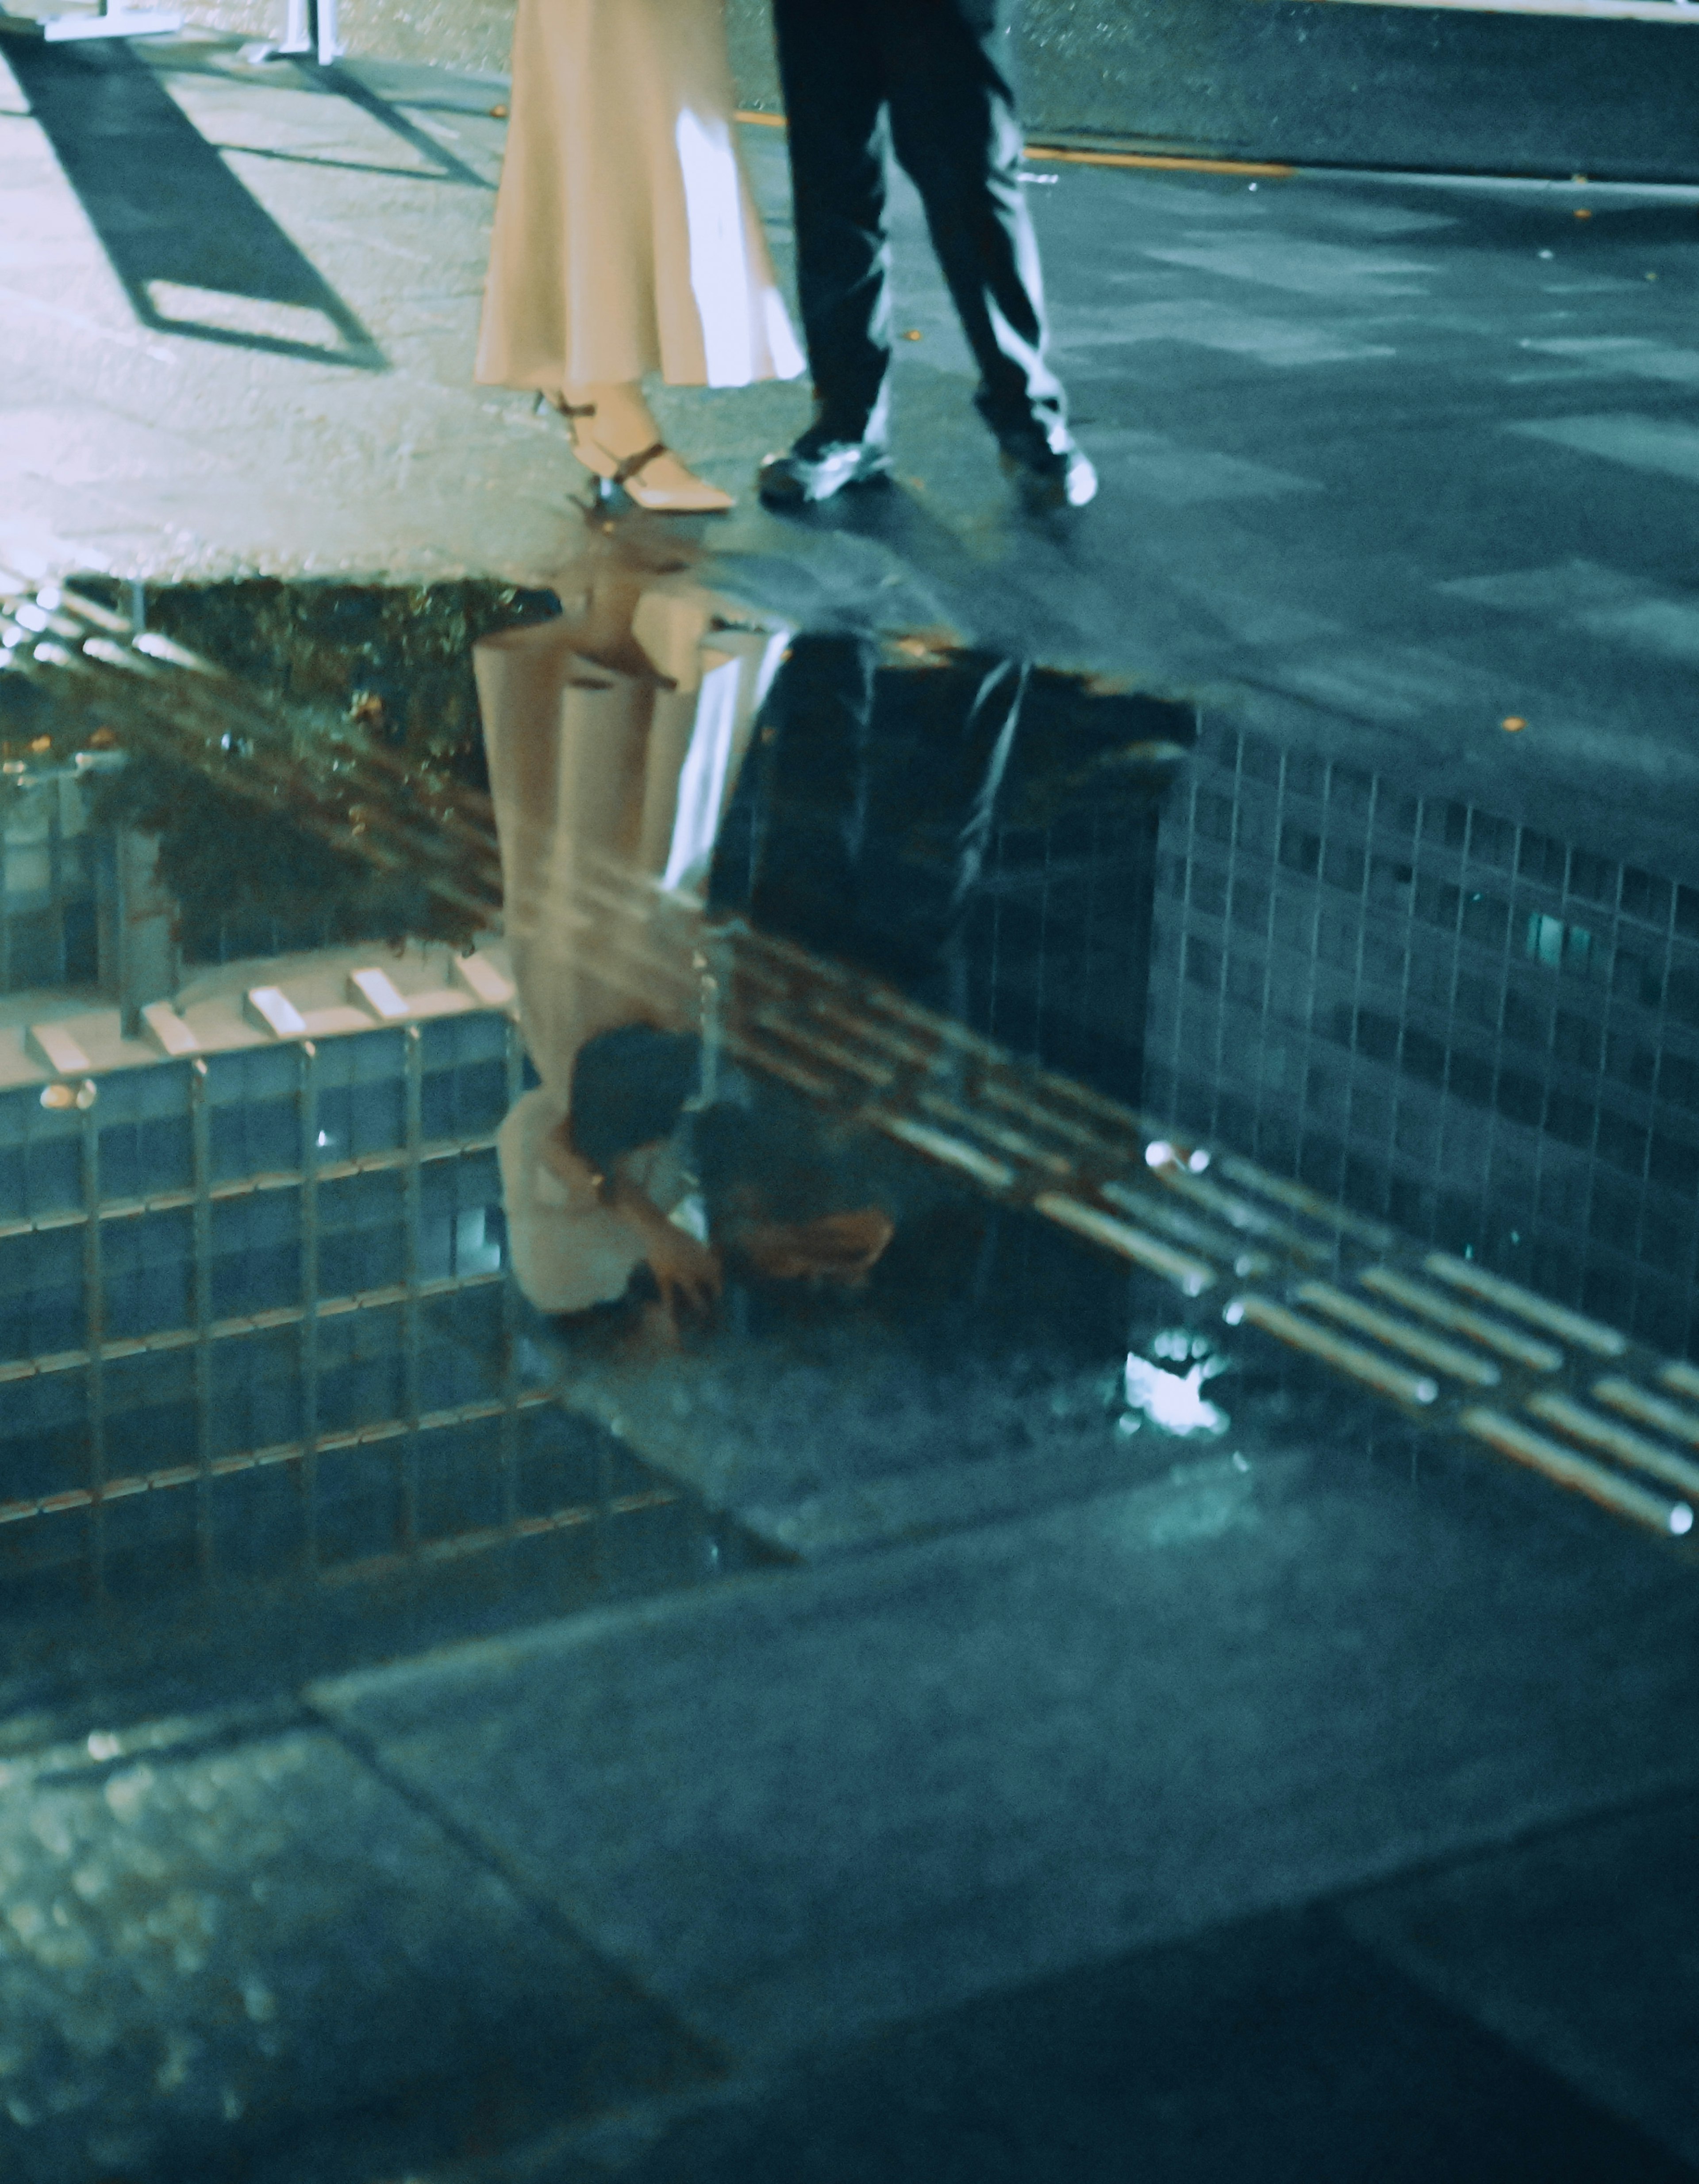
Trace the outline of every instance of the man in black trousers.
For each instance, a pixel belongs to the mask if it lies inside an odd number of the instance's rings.
[[[768,506],[794,509],[889,473],[888,409],[891,324],[886,211],[888,143],[921,192],[935,248],[982,376],[975,403],[1000,445],[1005,466],[1039,504],[1083,506],[1096,492],[1096,472],[1068,433],[1063,388],[1046,359],[1046,329],[1038,248],[1018,177],[1022,143],[1008,70],[1007,0],[773,0],[780,70],[788,119],[801,308],[818,408],[815,421],[787,453],[766,459],[759,484]]]

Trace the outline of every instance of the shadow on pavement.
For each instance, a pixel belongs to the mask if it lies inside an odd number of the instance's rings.
[[[147,64],[121,43],[55,45],[21,38],[7,41],[7,59],[142,323],[150,329],[313,361],[387,370],[387,362],[362,322],[203,138]]]
[[[315,70],[302,70],[320,85],[356,106],[413,149],[427,158],[445,178],[493,193],[495,185],[457,156],[347,67],[333,63]]]
[[[1452,2012],[1345,1935],[1329,1908],[1265,1916],[1003,1995],[871,2038],[744,2101],[723,2098],[677,2124],[622,2175],[633,2184],[1191,2184],[1203,2177],[1292,2184],[1542,2184],[1607,2176],[1624,2184],[1673,2184],[1692,2171],[1673,2154],[1479,2025]],[[552,2170],[552,2184],[585,2184],[604,2170],[588,2162]]]

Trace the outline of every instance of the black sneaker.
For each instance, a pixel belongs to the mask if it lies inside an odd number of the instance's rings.
[[[847,487],[888,479],[893,471],[892,458],[882,437],[839,437],[830,425],[822,421],[806,430],[786,453],[770,455],[762,460],[758,475],[758,496],[769,508],[793,510],[828,499]]]
[[[1097,493],[1099,480],[1094,465],[1061,424],[1046,427],[1035,420],[1017,428],[997,430],[1004,471],[1017,482],[1028,504],[1039,508],[1080,508],[1089,503]]]

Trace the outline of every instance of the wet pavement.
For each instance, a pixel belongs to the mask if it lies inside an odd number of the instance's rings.
[[[1699,871],[1688,814],[1686,197],[1353,178],[1034,167],[1064,361],[1106,492],[1078,521],[1012,510],[966,408],[964,362],[905,209],[898,482],[802,521],[587,521],[547,426],[463,382],[499,125],[476,80],[251,70],[212,43],[89,60],[7,43],[19,97],[0,153],[36,194],[8,322],[0,1110],[0,2154],[37,2180],[1010,2177],[1664,2177],[1692,2172],[1695,1970],[1687,1931],[1699,1456]],[[789,389],[668,400],[668,426],[730,484],[794,421]],[[88,115],[184,179],[138,222]],[[781,224],[780,140],[750,131],[757,183]],[[205,222],[237,188],[248,242],[219,258]]]
[[[1470,2175],[1541,2174],[1524,2109],[1629,2176],[1675,2173],[1686,1973],[1647,1942],[1650,1902],[1586,1844],[1686,1825],[1693,1465],[1677,1211],[1647,1166],[1681,1144],[1682,887],[1632,872],[1565,845],[1596,906],[1585,948],[1546,910],[1550,839],[1223,727],[1202,708],[920,634],[881,641],[760,615],[615,525],[543,592],[71,588],[14,592],[8,701],[19,733],[8,873],[20,878],[7,1070],[8,1730],[14,2142],[26,2174],[299,2176],[783,2173],[799,2130],[828,2176],[880,2173],[891,2157],[847,2120],[892,2070],[957,2080],[991,2174],[1042,2175],[1037,2086],[1006,2114],[976,2086],[988,2007],[1066,2013],[1178,1978],[1200,2008],[1252,2012],[1255,2070],[1306,2012],[1358,2103],[1328,2174],[1363,2175],[1402,2106],[1429,2115],[1420,2160]],[[1579,1867],[1623,1971],[1556,2008],[1532,1979],[1554,1855]],[[1129,2130],[1178,2176],[1196,2090],[1156,2113],[1114,2072],[1067,2097],[1078,2174],[1112,2174]],[[1541,1223],[1545,1175],[1601,1169],[1644,1109],[1631,1225]],[[722,1255],[710,1310],[670,1299],[677,1266],[574,1182],[588,1164],[638,1183],[682,1251]],[[1305,1986],[1316,1953],[1370,1999],[1371,2053]],[[1539,1003],[1596,1028],[1527,1074]],[[947,2101],[910,2127],[933,2160],[967,2126]],[[310,1936],[357,1923],[359,1981]],[[1463,1074],[1483,1020],[1524,1039]],[[1606,1039],[1663,1060],[1612,1075]],[[1592,1065],[1584,1149],[1571,1076]],[[1473,849],[1505,893],[1463,886]],[[1298,2092],[1278,2130],[1311,2144]],[[207,841],[243,875],[220,894]]]

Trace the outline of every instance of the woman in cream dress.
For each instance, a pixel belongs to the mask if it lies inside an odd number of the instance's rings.
[[[696,959],[702,906],[720,827],[790,633],[785,627],[726,627],[740,610],[684,577],[655,577],[602,560],[562,581],[563,617],[492,635],[474,647],[474,663],[501,858],[504,920],[524,1039],[542,1083],[518,1099],[496,1139],[514,1273],[522,1291],[543,1312],[571,1314],[622,1298],[638,1267],[647,1264],[666,1306],[705,1307],[719,1290],[720,1269],[687,1160],[686,1106],[701,1106],[717,1063],[704,1072]],[[883,1251],[892,1228],[869,1206],[800,1223],[770,1216],[736,1217],[731,1242],[742,1264],[770,1278],[855,1284]]]
[[[513,52],[511,120],[496,211],[476,376],[479,382],[538,391],[566,415],[578,457],[608,491],[620,486],[641,506],[687,511],[722,510],[731,498],[694,476],[665,445],[638,382],[655,371],[670,385],[729,387],[797,376],[804,368],[736,145],[722,0],[519,0]]]
[[[671,1218],[693,1188],[672,1134],[677,1118],[621,1133],[605,1147],[587,1124],[579,1062],[586,1049],[639,1029],[638,1066],[673,1078],[697,1028],[674,977],[645,973],[645,954],[669,955],[666,900],[684,914],[706,873],[718,827],[787,632],[711,630],[716,610],[730,605],[697,587],[649,579],[604,564],[561,588],[566,615],[481,640],[473,656],[502,865],[504,933],[514,971],[523,1037],[542,1083],[517,1102],[497,1135],[513,1263],[521,1288],[545,1312],[573,1312],[621,1298],[638,1264],[649,1263],[666,1299],[700,1305],[718,1285],[716,1262],[702,1242]],[[658,883],[661,923],[649,931],[643,905]],[[640,1084],[630,1105],[638,1112],[668,1105]],[[674,1087],[675,1109],[694,1084]]]

